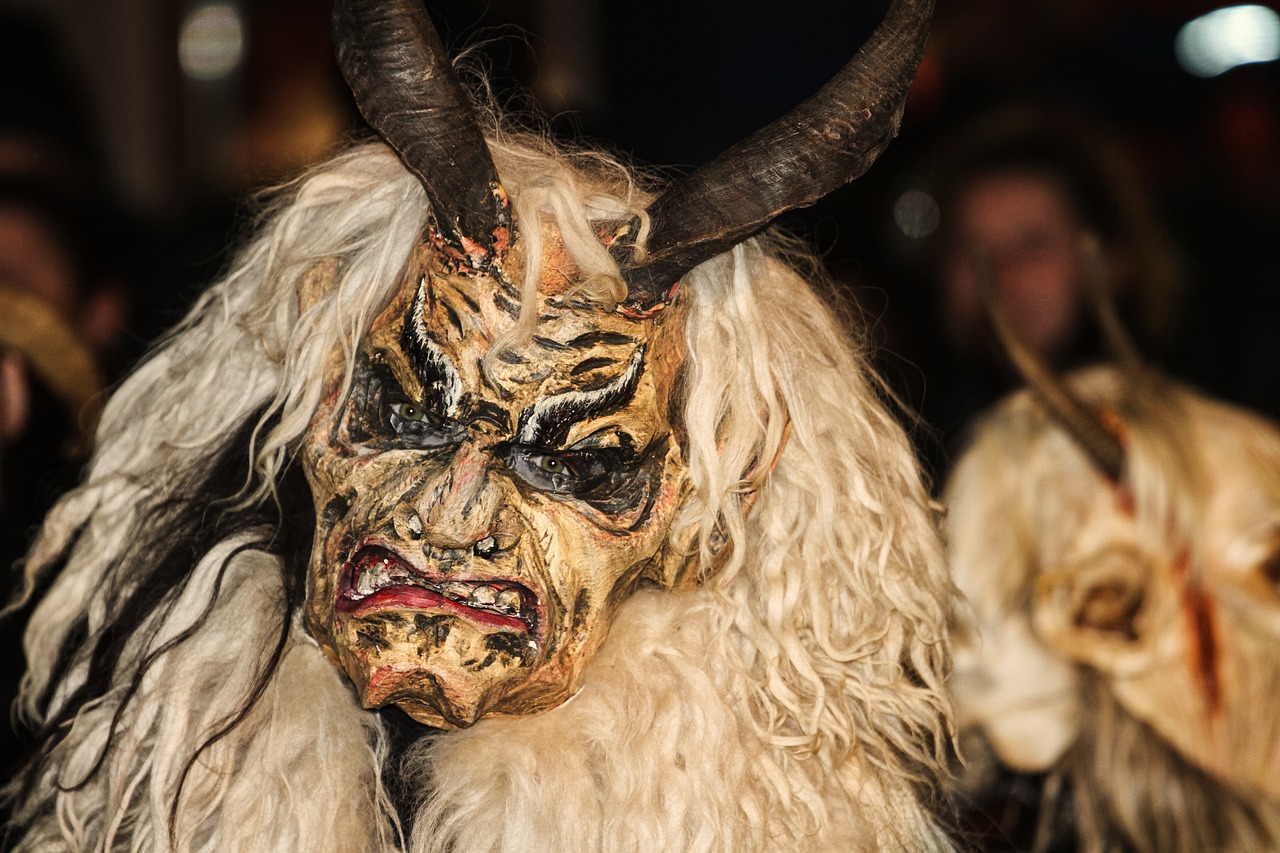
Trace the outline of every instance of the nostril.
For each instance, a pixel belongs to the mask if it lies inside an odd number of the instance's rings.
[[[496,531],[474,543],[472,547],[472,553],[479,558],[492,559],[509,550],[516,544],[519,537],[509,532]]]
[[[473,547],[473,552],[479,557],[488,558],[497,552],[498,548],[497,540],[494,536],[490,535],[478,541]]]
[[[404,508],[394,516],[394,523],[397,533],[403,538],[415,541],[422,539],[424,530],[422,519],[416,511],[410,508]]]

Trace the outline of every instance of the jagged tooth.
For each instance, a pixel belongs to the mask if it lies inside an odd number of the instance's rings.
[[[466,602],[470,605],[475,606],[491,607],[497,599],[497,592],[491,587],[482,585],[475,588]]]
[[[356,593],[362,596],[367,596],[376,590],[377,586],[371,572],[365,571],[360,574],[357,580],[356,589]]]
[[[509,614],[517,614],[521,611],[522,605],[522,597],[519,591],[513,588],[507,588],[498,593],[496,600],[496,606]]]
[[[452,582],[444,585],[440,591],[448,598],[461,602],[467,602],[472,592],[472,585],[461,582]]]

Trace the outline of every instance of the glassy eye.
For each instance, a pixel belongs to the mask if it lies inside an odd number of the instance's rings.
[[[507,455],[507,464],[520,479],[537,489],[559,493],[578,493],[595,487],[612,473],[620,469],[615,451],[606,450],[543,452],[527,448],[513,447]]]
[[[399,402],[391,405],[391,409],[394,414],[403,421],[410,423],[421,422],[425,416],[423,410],[411,403],[403,402]]]
[[[438,416],[422,405],[402,399],[385,402],[386,426],[400,446],[412,448],[431,449],[456,445],[464,436],[465,428],[457,422]]]
[[[564,473],[567,469],[565,463],[560,459],[556,457],[547,455],[537,455],[529,457],[529,461],[540,470],[552,474]]]

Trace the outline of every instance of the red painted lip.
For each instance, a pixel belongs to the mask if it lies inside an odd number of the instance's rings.
[[[387,610],[416,610],[452,614],[485,626],[534,635],[540,622],[540,603],[536,595],[522,582],[500,578],[473,578],[439,575],[421,571],[390,548],[372,541],[359,543],[353,550],[341,571],[335,608],[340,613],[360,617]],[[496,595],[502,591],[515,590],[520,594],[521,607],[518,614],[505,613],[468,604],[420,584],[427,584],[439,587],[463,585],[476,591],[487,586]],[[402,572],[413,577],[415,582],[388,584],[362,595],[357,588],[365,571]]]

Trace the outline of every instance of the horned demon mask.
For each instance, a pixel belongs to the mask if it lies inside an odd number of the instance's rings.
[[[429,726],[463,727],[488,714],[527,714],[554,707],[573,694],[584,666],[606,635],[614,610],[641,583],[668,588],[691,582],[687,556],[667,542],[674,516],[691,486],[679,439],[679,378],[684,354],[680,281],[687,271],[763,229],[779,212],[812,202],[863,173],[896,131],[906,90],[919,62],[932,0],[899,0],[859,54],[815,97],[659,195],[643,216],[588,224],[614,258],[626,296],[614,305],[578,298],[581,275],[552,216],[518,223],[474,115],[426,13],[412,0],[338,0],[334,19],[339,61],[363,114],[423,184],[430,204],[430,224],[393,299],[370,325],[347,382],[347,354],[333,353],[326,392],[305,438],[302,459],[318,513],[305,613],[312,633],[352,681],[366,707],[395,705]],[[537,318],[533,332],[515,343],[493,346],[527,310]],[[520,283],[531,271],[537,278],[537,305],[523,306]]]
[[[1106,300],[1096,304],[1100,322],[1123,367],[1084,371],[1068,382],[1054,375],[1016,335],[987,275],[982,281],[996,331],[1031,389],[1001,404],[978,431],[947,487],[952,566],[961,590],[970,597],[985,637],[958,656],[956,687],[962,714],[981,727],[1002,762],[1022,772],[1052,771],[1099,711],[1082,699],[1086,677],[1187,762],[1251,801],[1280,800],[1280,745],[1269,701],[1280,681],[1280,597],[1276,592],[1280,514],[1280,432],[1272,422],[1180,387],[1142,364]],[[1135,765],[1131,755],[1104,755],[1105,776]]]

